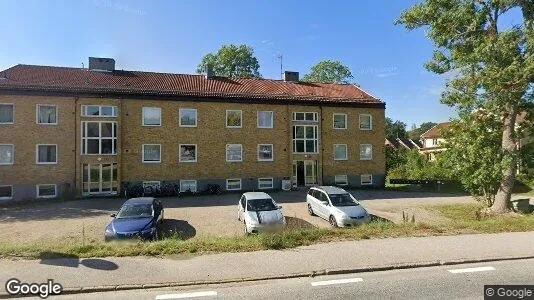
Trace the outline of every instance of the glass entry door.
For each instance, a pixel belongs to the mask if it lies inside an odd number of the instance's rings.
[[[117,164],[83,164],[83,194],[87,195],[104,194],[116,194],[118,185],[117,182]]]
[[[304,160],[302,161],[293,161],[293,168],[292,181],[293,185],[301,186],[305,186],[313,185],[317,183],[317,164],[315,160]]]

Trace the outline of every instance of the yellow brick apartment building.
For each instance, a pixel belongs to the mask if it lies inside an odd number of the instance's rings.
[[[288,71],[285,80],[253,79],[116,70],[114,59],[90,58],[89,68],[74,68],[26,65],[18,65],[0,72],[0,201],[14,201],[41,198],[69,198],[87,196],[117,194],[128,184],[139,183],[154,185],[165,183],[177,184],[183,190],[202,190],[209,184],[217,184],[227,191],[281,189],[282,179],[291,179],[294,185],[305,186],[320,184],[359,186],[380,186],[384,184],[385,164],[384,144],[385,132],[385,104],[354,85],[309,83],[298,81],[298,73]]]

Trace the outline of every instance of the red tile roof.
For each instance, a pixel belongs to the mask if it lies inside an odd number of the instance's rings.
[[[445,122],[436,125],[421,135],[421,138],[440,138],[443,132],[449,128],[453,123],[451,122]]]
[[[192,75],[118,70],[111,72],[90,70],[81,68],[24,65],[20,64],[0,72],[0,90],[83,93],[137,95],[145,96],[154,95],[174,97],[181,96],[270,100],[285,100],[297,102],[330,102],[352,104],[361,104],[384,107],[384,103],[354,85],[346,84],[331,84],[296,82],[287,82],[279,80],[216,77],[208,79],[203,75]]]

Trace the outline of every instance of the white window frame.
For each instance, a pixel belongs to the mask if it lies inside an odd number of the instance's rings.
[[[293,125],[292,128],[293,132],[291,134],[296,136],[296,127],[304,127],[304,137],[302,138],[292,138],[292,142],[293,146],[292,153],[295,154],[318,154],[319,152],[319,130],[317,125]],[[306,148],[306,141],[308,141],[309,140],[314,140],[316,144],[315,145],[316,151],[314,152],[308,152]],[[306,128],[308,127],[313,127],[315,131],[314,137],[315,136],[317,136],[317,138],[307,138],[306,135]],[[297,152],[296,149],[296,141],[300,141],[300,140],[304,141],[304,148],[305,152]]]
[[[162,111],[161,107],[142,107],[142,126],[147,127],[161,127],[162,125]],[[155,109],[159,111],[159,124],[145,124],[145,117],[144,117],[146,108],[147,109]]]
[[[57,185],[55,184],[37,184],[36,187],[36,198],[42,199],[47,198],[56,198],[57,196]],[[40,196],[40,190],[41,186],[54,186],[54,195]]]
[[[13,194],[14,192],[13,185],[0,185],[0,187],[9,187],[11,191],[11,196],[9,197],[0,197],[0,200],[9,200],[13,199]]]
[[[191,190],[191,192],[197,192],[198,187],[197,186],[197,180],[180,180],[180,192],[185,192],[188,190],[182,188],[182,184],[185,184],[187,182],[194,182],[194,190]]]
[[[359,114],[359,129],[363,131],[368,131],[372,130],[373,126],[373,119],[371,114]],[[362,128],[361,124],[362,126],[361,120],[363,116],[369,117],[369,123],[370,127],[368,128]]]
[[[196,163],[198,159],[198,149],[197,144],[179,144],[179,162],[184,163]],[[181,147],[184,146],[194,146],[195,148],[195,160],[182,160],[182,154]]]
[[[36,164],[41,165],[57,165],[58,163],[58,145],[56,144],[36,144]],[[55,162],[39,162],[39,146],[55,146],[56,150],[55,152],[56,156],[55,158]]]
[[[179,127],[186,127],[193,128],[198,126],[198,110],[193,108],[180,108],[179,111]],[[183,125],[181,121],[182,121],[182,112],[186,112],[184,111],[194,111],[195,115],[195,124],[193,125]]]
[[[226,127],[229,128],[242,128],[243,124],[243,115],[242,110],[226,110],[225,119]],[[229,126],[228,123],[228,113],[230,112],[239,112],[240,116],[240,125],[238,126]]]
[[[242,162],[243,160],[243,145],[241,144],[226,144],[225,152],[225,156],[226,162]],[[228,151],[229,146],[237,146],[235,145],[239,145],[241,149],[241,159],[239,160],[228,160]]]
[[[293,112],[292,117],[292,121],[301,122],[318,122],[318,113],[316,112]],[[313,120],[306,120],[306,114],[313,114]],[[296,114],[303,114],[304,119],[302,120],[298,120],[296,116],[298,115]]]
[[[360,144],[360,149],[359,147],[360,151],[359,154],[360,160],[364,160],[369,161],[373,159],[373,145],[371,144]],[[364,147],[365,146],[370,146],[371,150],[370,152],[371,154],[369,158],[362,158],[362,154],[361,153],[362,147]]]
[[[373,175],[371,174],[361,174],[360,177],[360,184],[363,185],[373,185]],[[364,176],[369,176],[370,180],[369,182],[364,182],[363,179]]]
[[[274,126],[274,112],[272,111],[257,111],[257,128],[268,129],[272,129]],[[260,118],[260,113],[270,113],[271,115],[270,122],[271,126],[260,126],[259,122]]]
[[[334,160],[337,161],[344,161],[348,160],[348,145],[346,144],[334,144],[333,147]],[[345,148],[345,157],[343,158],[336,158],[336,147],[339,146],[344,146]]]
[[[229,179],[226,179],[226,190],[228,191],[241,190],[242,188],[242,179],[240,178],[233,178]],[[239,188],[231,188],[233,189],[228,188],[230,180],[231,181],[239,181]]]
[[[15,156],[15,148],[14,144],[0,144],[0,146],[11,146],[12,152],[12,159],[10,163],[0,163],[0,165],[12,165],[14,164]]]
[[[59,114],[59,110],[56,104],[37,104],[36,107],[36,124],[43,125],[56,125],[58,124]],[[40,108],[41,107],[43,106],[47,106],[54,107],[56,111],[56,118],[55,123],[43,123],[39,122],[39,118]]]
[[[8,105],[12,106],[13,115],[12,122],[0,122],[0,125],[10,125],[15,123],[15,104],[13,103],[0,103],[0,106],[5,105],[7,106]]]
[[[82,105],[81,114],[82,117],[103,118],[113,118],[117,117],[118,113],[118,108],[117,106],[109,105]],[[87,112],[87,108],[89,107],[98,107],[99,109],[99,114],[97,115],[88,115]],[[102,108],[104,108],[105,107],[111,107],[113,115],[109,116],[110,115],[102,115]]]
[[[161,181],[143,181],[142,184],[143,189],[144,189],[148,186],[155,187],[156,189],[160,189],[161,187]]]
[[[346,130],[348,127],[348,118],[347,114],[341,113],[333,113],[333,129],[338,130]],[[343,128],[339,128],[335,127],[335,117],[337,116],[343,116],[345,121],[345,127]]]
[[[118,138],[115,134],[116,130],[118,134],[118,128],[117,130],[118,123],[115,121],[82,121],[81,131],[81,136],[82,140],[81,145],[81,155],[97,156],[108,156],[117,155]],[[99,126],[99,137],[87,137],[87,123],[99,123],[98,128]],[[87,153],[88,140],[99,140],[99,153],[90,153],[92,154]],[[111,139],[112,143],[112,150],[116,150],[114,153],[102,153],[102,141],[107,139]],[[101,123],[112,123],[112,131],[111,137],[102,137],[102,127]],[[84,148],[84,139],[86,140]]]
[[[263,161],[270,162],[274,161],[274,145],[272,144],[258,144],[257,149],[257,157],[258,161]],[[271,159],[261,159],[260,156],[260,147],[263,146],[269,146],[271,147],[271,151],[272,157]]]
[[[162,159],[162,145],[160,144],[142,144],[142,163],[152,164],[156,164],[161,163]],[[145,151],[144,153],[145,146],[159,146],[159,161],[145,161]]]
[[[348,186],[348,175],[335,175],[334,181],[336,185],[344,186]]]
[[[262,190],[269,189],[273,189],[274,187],[274,178],[272,177],[268,178],[258,178],[258,189]],[[270,186],[268,187],[262,187],[261,185],[261,181],[270,181]]]

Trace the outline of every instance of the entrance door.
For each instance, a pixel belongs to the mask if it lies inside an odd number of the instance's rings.
[[[293,184],[300,186],[311,185],[316,184],[316,161],[312,160],[306,160],[302,161],[293,161]]]
[[[87,195],[104,194],[115,194],[117,191],[117,164],[83,164],[83,194]]]

